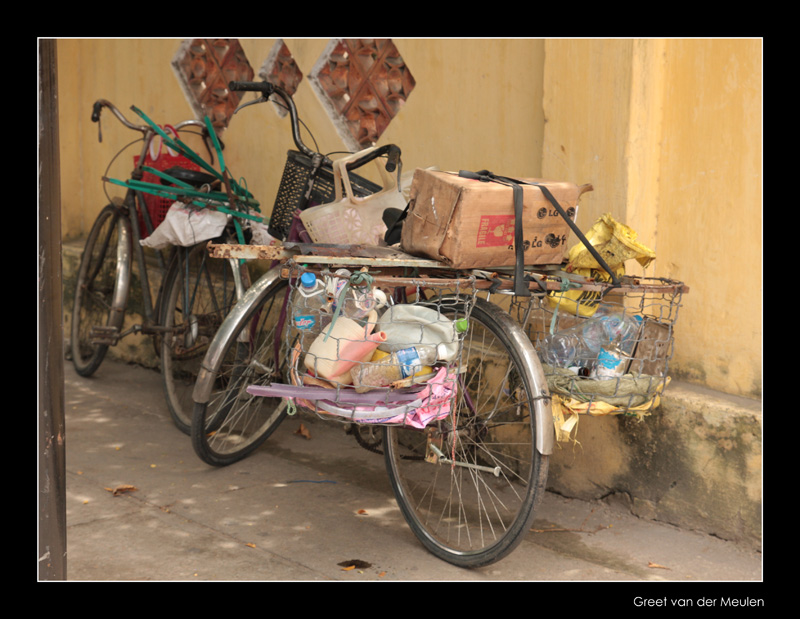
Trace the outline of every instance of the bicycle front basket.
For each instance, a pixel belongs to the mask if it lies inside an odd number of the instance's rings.
[[[289,232],[294,214],[299,209],[303,210],[311,206],[328,203],[335,200],[335,190],[333,170],[330,165],[324,164],[319,168],[309,200],[304,203],[304,199],[313,171],[311,158],[297,151],[288,151],[287,158],[279,188],[273,208],[268,229],[269,233],[278,240],[286,240]],[[381,190],[380,186],[351,172],[350,179],[354,193],[360,197],[372,194]]]

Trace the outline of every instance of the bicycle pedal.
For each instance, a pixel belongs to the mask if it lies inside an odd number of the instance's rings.
[[[90,330],[89,338],[92,345],[112,345],[116,344],[119,338],[119,331],[117,327],[107,326],[93,326]]]

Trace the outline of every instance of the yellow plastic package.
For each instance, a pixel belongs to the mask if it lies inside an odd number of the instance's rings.
[[[655,252],[637,241],[637,233],[629,227],[617,221],[608,213],[599,218],[585,236],[587,240],[618,277],[625,274],[625,260],[635,259],[645,268],[655,259]],[[594,315],[600,300],[600,293],[577,290],[570,290],[563,292],[550,292],[548,302],[551,308],[563,310],[572,314],[587,317]],[[579,242],[571,247],[568,253],[567,271],[599,281],[611,281],[611,277],[602,267],[583,243]]]
[[[602,298],[600,292],[576,289],[559,292],[549,292],[547,301],[551,309],[565,312],[582,317],[590,317],[594,315]],[[582,268],[569,270],[575,274],[602,282],[612,282],[611,277],[602,269],[595,269]],[[624,267],[616,269],[615,275],[619,276],[624,275]]]
[[[629,227],[613,219],[610,214],[604,214],[585,235],[590,244],[595,248],[611,269],[616,270],[624,265],[625,261],[632,259],[637,260],[643,267],[647,267],[655,257],[655,253],[651,250],[637,241],[638,234]],[[568,263],[571,267],[576,268],[600,269],[601,265],[597,261],[582,243],[578,243],[569,250]]]

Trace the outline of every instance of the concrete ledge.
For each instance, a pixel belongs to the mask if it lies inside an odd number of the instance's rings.
[[[660,409],[641,421],[629,416],[595,417],[581,415],[576,436],[577,444],[562,443],[551,459],[549,489],[569,497],[585,499],[604,499],[624,506],[639,516],[714,535],[760,548],[761,543],[762,479],[762,415],[760,402],[731,396],[693,385],[673,381],[665,392]]]

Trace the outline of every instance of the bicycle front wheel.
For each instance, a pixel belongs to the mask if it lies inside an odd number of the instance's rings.
[[[101,210],[91,230],[80,262],[73,303],[70,342],[72,361],[77,373],[85,377],[91,376],[101,364],[105,356],[110,342],[115,341],[123,322],[130,284],[131,264],[131,237],[130,222],[117,206],[110,204]]]
[[[223,328],[219,333],[213,357],[219,359],[213,371],[214,389],[208,402],[195,402],[191,431],[192,443],[196,453],[206,463],[217,466],[229,465],[246,457],[261,445],[281,423],[287,414],[286,400],[249,395],[245,389],[251,385],[266,385],[284,380],[287,370],[286,340],[283,336],[287,294],[287,281],[279,280],[258,303],[254,303],[240,316],[234,317],[236,322],[232,329]]]
[[[211,258],[208,254],[206,242],[190,248],[178,248],[165,278],[160,325],[165,329],[160,348],[162,378],[169,411],[176,426],[184,433],[190,434],[193,412],[192,392],[199,369],[209,345],[221,324],[237,301],[236,286],[232,268],[228,260]]]
[[[393,426],[384,429],[384,451],[387,470],[399,506],[411,529],[426,548],[441,559],[462,567],[478,567],[493,563],[508,555],[522,541],[534,518],[534,509],[544,491],[547,473],[548,458],[536,449],[535,399],[547,395],[546,385],[537,384],[539,375],[529,369],[530,359],[520,354],[519,326],[500,308],[479,299],[471,311],[469,326],[463,345],[462,364],[466,369],[459,381],[459,392],[450,415],[423,430],[416,430]]]

